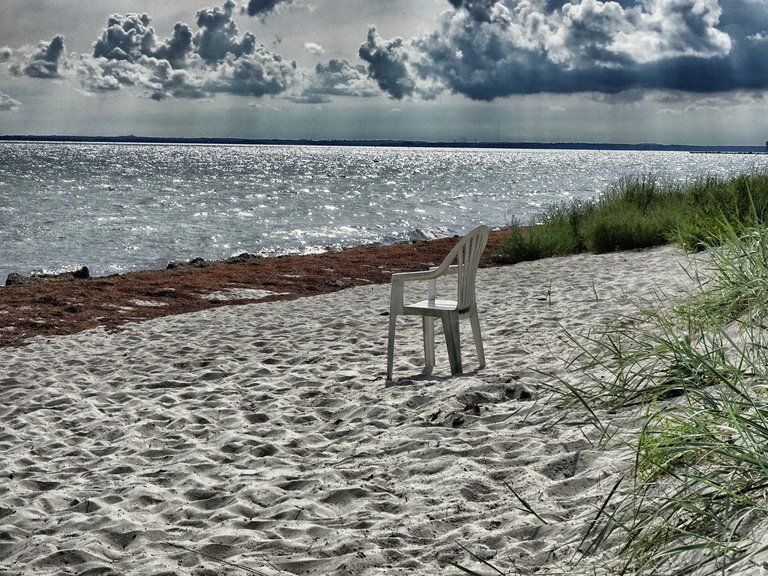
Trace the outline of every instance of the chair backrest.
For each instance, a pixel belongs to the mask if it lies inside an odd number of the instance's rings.
[[[475,296],[475,279],[481,256],[487,242],[489,234],[489,228],[484,225],[480,225],[463,237],[447,255],[440,268],[447,267],[455,262],[458,267],[458,280],[457,301],[458,311],[462,312],[468,310],[474,302]]]

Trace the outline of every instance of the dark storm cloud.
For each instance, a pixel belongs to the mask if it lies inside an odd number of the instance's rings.
[[[156,47],[153,51],[151,55],[159,59],[166,60],[175,68],[181,68],[185,67],[187,59],[192,49],[192,31],[188,25],[181,23],[176,23],[171,38]]]
[[[409,40],[398,37],[383,39],[372,25],[358,51],[362,65],[336,58],[309,71],[275,53],[249,32],[240,33],[234,16],[265,16],[294,0],[223,0],[221,5],[198,10],[193,27],[179,21],[167,38],[157,35],[147,14],[112,15],[94,43],[92,56],[67,55],[61,35],[43,43],[32,54],[0,47],[0,62],[14,74],[45,78],[76,77],[86,90],[101,92],[131,88],[154,99],[211,97],[223,93],[254,96],[281,95],[303,102],[326,102],[333,96],[367,97],[382,92],[394,99],[417,98],[429,100],[444,90],[485,101],[517,94],[586,92],[607,94],[640,93],[646,89],[705,93],[768,88],[768,2],[761,0],[446,0],[447,9],[433,25],[431,31]],[[319,56],[323,47],[305,42],[306,49]]]
[[[185,66],[186,60],[192,49],[192,32],[188,26],[180,23],[175,25],[172,37],[164,41],[158,41],[154,28],[150,26],[151,18],[146,14],[130,14],[125,16],[115,15],[109,18],[107,25],[100,37],[94,44],[93,56],[110,60],[123,60],[131,62],[135,62],[143,56],[167,60],[173,67],[180,68]]]
[[[383,40],[374,27],[369,27],[367,42],[361,45],[359,49],[359,57],[367,62],[369,74],[378,84],[381,89],[395,99],[401,99],[414,93],[416,83],[406,65],[408,57],[403,39],[397,38],[387,41]]]
[[[154,30],[149,27],[150,18],[147,14],[139,15],[126,15],[125,17],[116,14],[109,18],[107,25],[101,36],[94,44],[94,56],[112,60],[121,60],[134,61],[147,52],[150,45],[154,43]]]
[[[479,100],[489,100],[510,95],[546,92],[562,93],[587,91],[613,93],[639,88],[670,89],[697,92],[709,92],[768,87],[768,2],[748,0],[570,0],[448,0],[454,9],[443,14],[432,32],[407,42],[397,39],[387,44],[369,29],[368,40],[360,49],[360,57],[369,63],[369,74],[390,97],[398,99],[418,93],[413,87],[427,78],[451,91]]]
[[[242,38],[238,37],[238,29],[232,15],[237,4],[232,0],[227,0],[222,7],[218,7],[197,11],[197,24],[200,29],[194,37],[194,42],[199,56],[208,63],[213,63],[221,61],[229,54],[236,57],[246,54],[252,54],[257,46],[256,38],[250,33],[244,34]]]
[[[22,73],[30,77],[39,78],[58,78],[60,75],[61,67],[66,58],[65,54],[64,37],[60,35],[56,35],[50,42],[41,42],[38,50],[31,58],[31,62],[22,68]],[[18,74],[18,66],[16,70]]]
[[[290,4],[293,0],[249,0],[247,7],[247,14],[250,16],[264,16],[274,11],[280,4]]]
[[[204,72],[201,86],[206,91],[212,93],[221,92],[259,97],[279,94],[288,89],[296,72],[296,63],[286,61],[279,55],[274,53],[262,44],[258,44],[254,35],[247,32],[240,38],[233,16],[236,5],[233,0],[226,0],[221,8],[206,9],[198,12],[197,23],[200,29],[194,38],[197,53],[209,67]]]

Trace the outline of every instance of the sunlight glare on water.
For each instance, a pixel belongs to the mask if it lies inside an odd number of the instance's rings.
[[[767,156],[707,155],[672,152],[289,146],[165,145],[26,143],[0,142],[0,283],[9,273],[56,272],[88,265],[93,276],[164,266],[170,261],[195,258],[222,259],[244,252],[268,255],[315,252],[367,243],[388,243],[414,238],[460,234],[481,222],[496,228],[514,221],[529,222],[546,207],[569,200],[594,198],[623,176],[651,174],[664,181],[684,182],[703,175],[726,176],[761,168],[768,164]]]

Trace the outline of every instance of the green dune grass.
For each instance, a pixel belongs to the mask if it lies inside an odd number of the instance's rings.
[[[621,541],[621,557],[627,574],[728,574],[755,573],[768,568],[768,541],[763,540],[768,520],[768,342],[765,329],[768,318],[768,230],[755,201],[762,203],[764,179],[740,178],[728,183],[706,181],[683,194],[703,198],[701,208],[687,219],[689,236],[679,229],[670,233],[684,246],[707,252],[694,266],[694,290],[674,298],[659,292],[655,301],[638,303],[636,315],[616,321],[590,334],[569,335],[576,351],[572,364],[579,386],[562,387],[557,400],[570,409],[587,410],[607,442],[614,441],[622,414],[641,413],[643,424],[633,443],[637,461],[628,491],[614,493],[585,538],[590,553]],[[694,225],[708,221],[710,227]]]
[[[527,260],[572,254],[587,251],[596,253],[652,247],[675,242],[687,249],[698,249],[720,242],[732,232],[763,222],[768,206],[768,173],[756,173],[725,179],[708,177],[697,180],[686,186],[660,184],[651,176],[623,178],[599,198],[588,202],[579,201],[553,206],[537,216],[532,224],[526,226],[512,225],[510,234],[493,258],[498,262],[509,264]]]
[[[693,289],[680,295],[658,292],[651,301],[636,302],[635,312],[584,333],[563,333],[574,348],[567,379],[551,376],[543,380],[564,419],[598,429],[605,445],[628,445],[635,455],[634,469],[611,486],[580,541],[578,556],[573,558],[574,569],[589,556],[608,553],[615,562],[610,574],[768,574],[768,453],[768,226],[764,220],[768,203],[768,174],[754,174],[725,180],[706,178],[685,187],[660,186],[651,178],[626,179],[596,202],[556,207],[545,213],[535,227],[514,229],[497,259],[508,262],[579,252],[630,249],[675,242],[691,254]],[[465,574],[481,573],[460,566]]]

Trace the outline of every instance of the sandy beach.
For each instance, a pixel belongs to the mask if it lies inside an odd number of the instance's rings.
[[[294,300],[231,305],[124,324],[116,332],[99,327],[68,335],[34,337],[26,346],[0,347],[0,575],[293,575],[460,575],[453,563],[490,574],[484,560],[505,574],[607,573],[610,557],[585,558],[574,570],[578,543],[619,475],[632,469],[633,455],[628,449],[598,449],[596,430],[554,421],[546,390],[565,374],[572,351],[563,332],[580,333],[633,308],[629,300],[686,284],[685,257],[671,246],[646,251],[574,256],[479,270],[478,299],[488,366],[478,371],[468,324],[462,326],[466,374],[452,377],[438,331],[437,366],[432,376],[420,376],[422,357],[419,320],[403,319],[398,326],[394,384],[385,383],[388,284],[372,284]],[[512,489],[536,511],[527,511]]]

